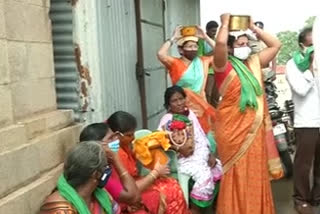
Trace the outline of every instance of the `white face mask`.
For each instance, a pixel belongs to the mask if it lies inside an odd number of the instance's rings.
[[[234,48],[234,56],[241,60],[246,60],[249,56],[251,52],[251,48],[247,47],[240,47],[238,48]]]

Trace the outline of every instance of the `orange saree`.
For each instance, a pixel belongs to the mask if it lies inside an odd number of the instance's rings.
[[[272,131],[265,100],[264,96],[257,97],[258,109],[246,108],[245,112],[240,111],[239,105],[241,94],[241,85],[240,80],[230,64],[224,73],[217,74],[219,90],[222,96],[222,100],[216,112],[215,135],[217,143],[219,157],[223,163],[224,175],[221,182],[217,210],[218,214],[275,214],[270,182],[270,177],[277,178],[281,177],[283,172],[281,166],[279,157],[273,139]],[[259,58],[256,56],[252,56],[247,60],[247,65],[262,86],[262,79]],[[224,75],[226,77],[220,78]]]
[[[149,189],[141,193],[142,201],[150,211],[155,210],[149,213],[157,213],[156,210],[159,210],[159,202],[159,195],[165,196],[160,198],[161,201],[164,197],[165,202],[162,204],[165,204],[165,214],[190,214],[181,189],[178,182],[173,178],[158,178]],[[133,154],[131,150],[128,146],[121,146],[121,147],[118,153],[121,160],[123,164],[126,168],[131,176],[136,179],[140,179],[136,165],[136,159]]]
[[[193,67],[192,62],[190,65],[186,65],[180,58],[173,58],[173,61],[165,63],[166,67],[168,68],[171,80],[173,85],[178,85],[182,87],[187,95],[187,107],[191,109],[196,115],[200,123],[203,130],[207,135],[213,128],[213,121],[215,116],[214,112],[214,108],[208,103],[206,99],[205,90],[207,79],[209,67],[212,62],[213,58],[211,57],[199,57],[201,63],[197,64],[202,66],[202,68],[198,70],[198,72],[203,72],[203,78],[196,79],[192,78],[194,73],[192,73],[193,69],[190,69]],[[194,88],[198,88],[200,90],[194,90]]]

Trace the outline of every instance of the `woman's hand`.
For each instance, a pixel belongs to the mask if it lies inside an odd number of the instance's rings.
[[[211,152],[209,156],[208,163],[209,167],[214,168],[216,164],[216,159],[212,153]]]
[[[229,28],[230,14],[222,14],[220,18],[221,18],[221,27],[220,27],[216,37],[216,45],[214,51],[213,67],[216,73],[217,72],[224,72],[226,68],[228,60],[228,48],[227,44],[228,42]]]
[[[221,26],[225,26],[228,27],[229,25],[230,17],[230,13],[227,13],[223,14],[220,16],[221,20]]]
[[[108,163],[113,164],[111,165],[118,164],[120,162],[121,162],[119,158],[119,157],[118,153],[111,150],[108,145],[104,144],[102,144],[103,147],[105,151],[108,162]]]
[[[195,35],[199,38],[204,39],[207,37],[208,37],[205,31],[198,25],[196,26],[197,30],[197,35]]]
[[[136,204],[128,206],[127,209],[129,213],[137,212],[138,211],[142,209],[142,207],[141,203],[136,203]]]
[[[181,39],[181,29],[184,27],[180,25],[176,27],[171,38],[172,41],[175,41],[179,39],[180,37]]]
[[[154,170],[158,172],[160,177],[163,176],[170,174],[170,170],[167,164],[164,165],[160,163],[160,161],[158,160],[154,168]]]
[[[252,17],[249,18],[250,22],[249,24],[249,28],[252,32],[257,33],[255,32],[258,27],[254,25],[254,21],[253,21]]]
[[[109,163],[113,164],[115,160],[116,160],[118,156],[117,153],[113,152],[109,147],[108,145],[103,143],[102,145],[105,151],[107,159]]]

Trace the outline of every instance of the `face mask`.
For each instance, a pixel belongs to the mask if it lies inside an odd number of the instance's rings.
[[[184,57],[185,57],[189,60],[191,61],[196,57],[197,57],[198,52],[196,51],[187,51],[185,49],[183,53]]]
[[[251,52],[251,48],[247,47],[241,47],[239,48],[234,48],[234,56],[241,60],[246,60],[249,56]]]
[[[112,168],[108,166],[103,172],[102,176],[101,177],[97,186],[97,187],[102,188],[104,188],[108,181],[112,173]]]
[[[117,153],[119,150],[120,144],[120,140],[118,139],[113,141],[109,143],[108,142],[108,146],[112,151]]]
[[[309,52],[311,48],[312,50],[313,48],[312,44],[311,46],[305,46],[301,43],[302,48],[302,52],[303,54],[307,54],[308,50]]]
[[[293,59],[295,63],[299,69],[299,70],[303,72],[309,69],[313,59],[312,55],[314,51],[314,47],[312,46],[305,48],[305,52],[302,54],[298,52],[295,52],[293,55]]]

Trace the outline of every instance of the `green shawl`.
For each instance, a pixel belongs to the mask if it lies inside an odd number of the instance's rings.
[[[258,81],[252,73],[242,61],[237,58],[233,56],[229,56],[229,59],[240,80],[241,84],[241,91],[240,106],[240,110],[241,112],[245,111],[246,107],[250,107],[256,109],[257,109],[258,105],[257,100],[257,96],[261,96],[263,93],[262,89]]]
[[[61,175],[58,180],[57,187],[60,194],[75,207],[79,214],[91,214],[89,209],[85,201],[80,197],[76,191],[66,180],[64,176],[65,175]],[[112,207],[110,199],[107,193],[104,189],[98,188],[95,189],[94,194],[96,198],[101,206],[105,211],[108,214],[112,214]]]

